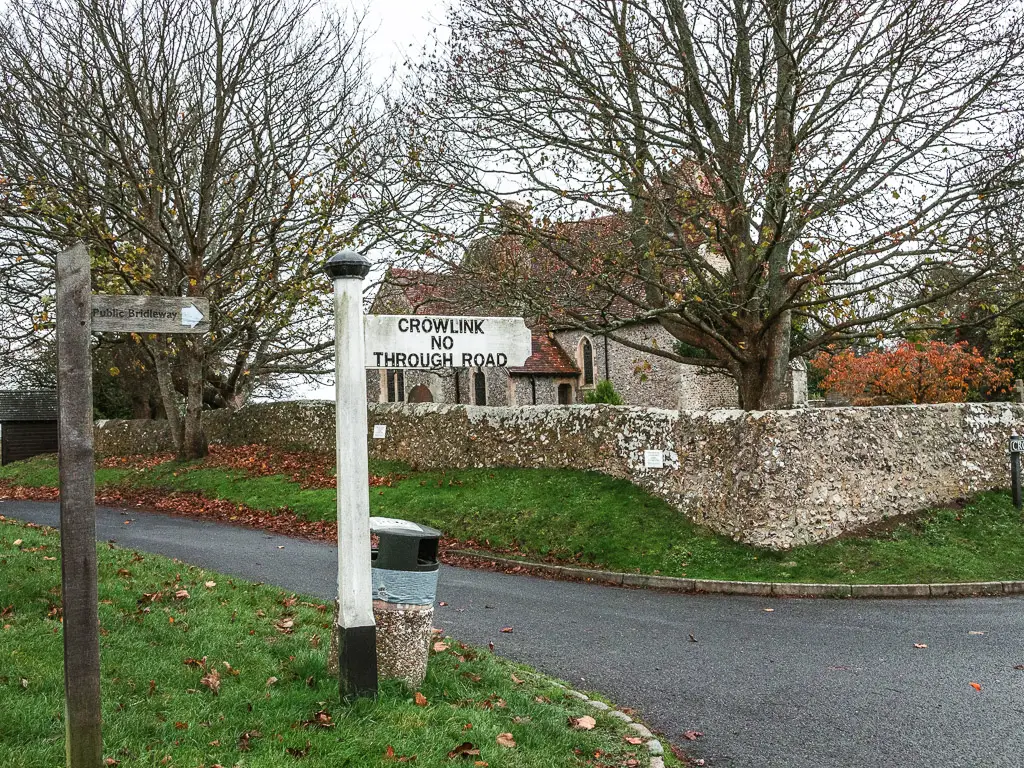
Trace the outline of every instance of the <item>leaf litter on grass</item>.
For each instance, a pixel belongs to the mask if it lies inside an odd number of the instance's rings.
[[[421,695],[428,705],[418,707],[403,686],[384,682],[378,699],[338,707],[336,683],[325,674],[327,643],[314,648],[310,639],[331,622],[317,602],[153,556],[100,545],[100,620],[111,632],[101,640],[106,751],[126,763],[125,755],[151,755],[153,765],[290,764],[293,759],[310,768],[325,768],[343,763],[374,765],[392,746],[395,762],[407,761],[430,768],[450,766],[449,753],[468,741],[480,753],[452,759],[501,766],[512,753],[522,768],[567,768],[581,764],[574,750],[603,755],[594,765],[629,765],[634,747],[623,740],[624,725],[610,718],[581,733],[568,726],[567,718],[581,715],[582,702],[551,702],[557,688],[535,672],[448,638],[436,640],[445,648],[433,654]],[[60,580],[59,566],[17,549],[5,565],[5,573],[20,573],[0,608],[16,620],[11,630],[0,632],[0,656],[16,659],[10,677],[19,694],[12,698],[0,683],[0,708],[17,742],[0,740],[0,764],[58,764],[62,757],[60,720],[34,717],[28,703],[62,695],[60,635],[38,630],[48,619],[32,609]],[[56,542],[56,532],[12,527],[27,546]],[[294,616],[293,632],[282,635],[273,627],[282,607]],[[0,551],[13,540],[0,524]],[[160,617],[171,607],[178,620],[169,625]],[[117,570],[131,566],[132,579],[117,576]],[[215,590],[203,589],[209,579],[223,586]],[[178,590],[190,591],[189,599],[174,599]]]

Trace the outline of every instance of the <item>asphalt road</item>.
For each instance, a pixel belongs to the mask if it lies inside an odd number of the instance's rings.
[[[1015,597],[948,600],[811,600],[682,595],[577,584],[442,567],[435,625],[464,641],[482,645],[493,641],[497,652],[637,709],[648,723],[705,765],[744,768],[858,768],[862,766],[897,766],[901,768],[1018,768],[1024,765],[1024,671],[1013,667],[1024,662],[1024,599]],[[98,538],[324,598],[332,598],[336,585],[336,549],[330,546],[266,534],[256,531],[153,514],[98,509]],[[57,525],[57,504],[0,501],[0,514],[42,524]],[[690,729],[705,735],[692,743],[681,736]]]

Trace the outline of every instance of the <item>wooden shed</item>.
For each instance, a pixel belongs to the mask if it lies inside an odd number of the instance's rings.
[[[58,450],[58,411],[56,390],[0,390],[0,466],[40,454],[53,453]]]

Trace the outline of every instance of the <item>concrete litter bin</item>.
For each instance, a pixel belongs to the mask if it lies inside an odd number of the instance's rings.
[[[411,687],[418,687],[425,678],[431,636],[439,566],[438,551],[441,532],[409,521],[379,517],[370,517],[371,533],[378,537],[378,545],[371,553],[373,609],[376,624],[378,675],[380,679],[401,679]]]

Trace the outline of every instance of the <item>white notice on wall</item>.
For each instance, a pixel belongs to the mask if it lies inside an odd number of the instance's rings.
[[[373,431],[373,439],[384,439],[386,436],[386,424],[375,424]]]
[[[664,468],[664,451],[660,450],[644,450],[644,464],[645,468]]]

